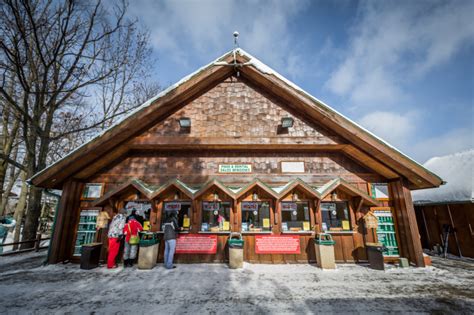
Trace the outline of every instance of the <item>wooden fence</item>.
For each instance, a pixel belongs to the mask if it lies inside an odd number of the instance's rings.
[[[45,246],[40,245],[42,241],[45,241],[50,240],[50,238],[42,238],[42,236],[39,232],[34,240],[30,240],[17,242],[10,243],[0,244],[0,247],[12,246],[30,243],[34,243],[34,245],[32,248],[24,249],[19,249],[6,252],[0,254],[0,256],[5,256],[17,254],[27,252],[34,251],[38,251],[42,249],[47,249],[49,246],[49,244]]]

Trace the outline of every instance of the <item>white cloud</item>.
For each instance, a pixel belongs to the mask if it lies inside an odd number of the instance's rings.
[[[474,41],[474,28],[472,22],[472,14],[474,10],[474,1],[422,2],[424,1],[406,2],[371,1],[360,7],[359,17],[350,34],[351,38],[348,51],[346,55],[330,76],[325,86],[334,93],[347,98],[355,105],[377,106],[390,105],[405,96],[402,88],[409,80],[413,80],[449,60],[461,49]]]
[[[231,1],[204,0],[200,1],[164,1],[143,0],[131,2],[131,14],[138,17],[150,30],[152,43],[159,54],[165,53],[171,55],[174,61],[183,64],[191,64],[198,54],[206,56],[205,60],[216,57],[220,53],[230,50],[233,46],[233,31],[238,30],[241,35],[239,39],[240,46],[263,59],[272,66],[295,74],[297,69],[301,68],[298,56],[293,48],[297,43],[297,39],[290,35],[289,20],[293,18],[307,6],[308,1],[257,1],[253,0]]]
[[[398,148],[404,148],[407,141],[416,130],[416,120],[419,115],[415,112],[411,112],[404,115],[398,113],[386,111],[376,111],[366,115],[359,120],[359,123],[364,127],[376,135],[380,137],[392,145]]]
[[[438,129],[438,134],[427,138],[423,137],[418,137],[419,126],[422,122],[423,116],[418,112],[413,111],[404,114],[388,111],[376,111],[368,114],[362,117],[358,122],[364,127],[370,131],[412,158],[421,163],[435,156],[441,156],[456,153],[468,149],[474,148],[474,130],[472,125],[462,128],[458,128],[445,132],[443,128]]]
[[[436,156],[441,156],[451,154],[465,150],[474,148],[474,130],[472,126],[467,128],[458,128],[446,133],[423,140],[416,144],[416,148],[414,157],[419,161],[424,162],[430,158]]]

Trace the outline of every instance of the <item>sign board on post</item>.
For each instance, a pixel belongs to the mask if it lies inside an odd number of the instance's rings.
[[[182,234],[178,236],[176,243],[176,254],[215,254],[217,251],[217,235],[208,235],[186,234]]]
[[[252,165],[250,164],[219,164],[219,167],[218,172],[221,173],[251,173],[252,171]]]
[[[294,235],[290,236],[281,236],[259,235],[255,235],[255,250],[256,254],[300,254],[300,240],[299,236]]]

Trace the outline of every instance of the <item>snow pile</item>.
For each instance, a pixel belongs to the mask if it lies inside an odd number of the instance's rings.
[[[415,191],[412,193],[415,204],[433,203],[474,201],[473,180],[474,182],[474,149],[466,151],[457,153],[441,157],[434,157],[427,161],[424,166],[440,176],[448,183],[436,189],[427,189]]]

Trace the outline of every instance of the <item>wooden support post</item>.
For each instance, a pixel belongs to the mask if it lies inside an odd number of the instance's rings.
[[[54,228],[54,232],[51,238],[50,246],[51,248],[48,262],[54,264],[69,259],[70,253],[73,249],[73,244],[74,240],[72,240],[75,234],[75,224],[77,220],[77,213],[79,212],[80,202],[80,198],[83,187],[82,183],[75,181],[69,181],[64,184],[61,197],[57,211],[58,211]]]
[[[408,258],[410,262],[412,262],[418,267],[425,267],[423,254],[419,232],[411,196],[407,181],[404,179],[400,179],[395,181],[390,182],[389,185],[390,200],[392,204],[397,220],[400,242],[400,256]]]
[[[36,237],[35,246],[35,248],[34,246],[36,252],[38,252],[40,248],[41,239],[42,235],[41,233],[37,233]]]

